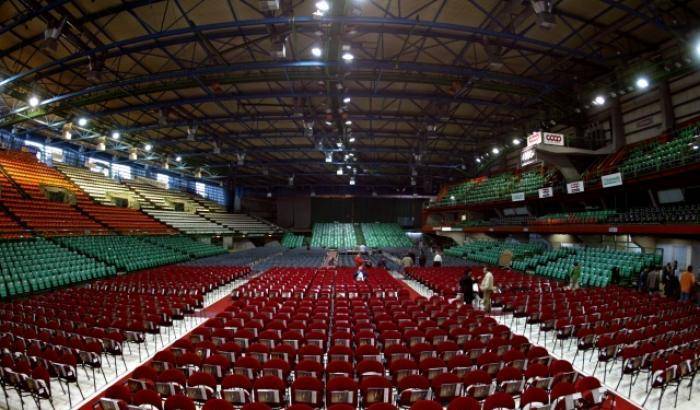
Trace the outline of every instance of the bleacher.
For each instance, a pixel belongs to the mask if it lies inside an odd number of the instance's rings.
[[[304,235],[296,235],[290,232],[286,232],[283,236],[281,240],[281,245],[286,248],[292,249],[295,248],[299,248],[303,247],[304,241]]]
[[[353,224],[347,223],[316,223],[313,227],[312,232],[311,247],[337,248],[350,248],[358,245],[356,234]]]
[[[113,179],[107,177],[100,173],[91,171],[86,168],[81,168],[58,164],[55,167],[96,201],[105,205],[115,205],[115,200],[119,199],[129,201],[127,200],[135,201],[140,204],[137,195],[126,186]]]
[[[115,269],[103,263],[64,248],[41,237],[35,238],[0,242],[0,271],[2,278],[0,285],[0,297],[5,298],[49,289],[74,283],[116,274]]]
[[[139,178],[135,180],[123,181],[130,189],[138,194],[142,200],[142,209],[146,210],[151,209],[157,209],[169,211],[175,211],[177,206],[181,205],[185,211],[192,212],[198,211],[207,212],[208,210],[204,205],[194,200],[187,194],[181,191],[174,189],[164,189],[163,187],[157,186],[158,182],[144,178]]]
[[[171,263],[180,262],[190,259],[189,255],[150,243],[133,237],[125,236],[79,236],[74,237],[56,237],[56,241],[64,246],[95,258],[116,267],[120,270],[129,271],[151,268]]]
[[[169,226],[187,234],[194,235],[225,234],[232,234],[233,232],[227,228],[211,221],[207,219],[203,216],[195,213],[153,209],[143,209],[147,214]]]
[[[630,151],[624,161],[621,162],[618,168],[623,175],[623,179],[626,177],[635,177],[646,174],[657,172],[671,168],[679,167],[687,164],[700,162],[700,149],[696,148],[700,145],[700,133],[697,125],[692,125],[676,132],[673,138],[665,142],[658,139],[648,143],[644,143]]]
[[[186,254],[196,258],[212,256],[228,253],[223,247],[204,243],[183,235],[176,235],[172,236],[145,236],[141,238],[143,240],[153,244],[171,249],[179,253]]]
[[[508,172],[495,175],[491,177],[468,181],[448,187],[447,191],[434,202],[430,203],[429,207],[438,207],[465,204],[474,204],[511,199],[511,193],[524,193],[526,197],[537,194],[538,189],[551,184],[555,176],[555,172],[536,169],[524,172],[518,175]]]
[[[268,222],[260,220],[248,215],[240,213],[220,213],[211,212],[207,213],[203,213],[202,215],[218,224],[219,224],[237,233],[245,235],[260,235],[277,233],[281,231],[280,228]]]
[[[137,209],[82,203],[79,208],[119,234],[175,234],[178,230],[169,227]]]
[[[392,223],[362,223],[361,227],[365,240],[365,244],[370,247],[379,248],[406,248],[412,246],[412,242],[398,224]]]

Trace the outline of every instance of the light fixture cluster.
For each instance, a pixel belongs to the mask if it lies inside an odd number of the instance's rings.
[[[498,156],[502,152],[508,149],[508,146],[501,147],[495,146],[491,148],[490,152],[488,152],[475,158],[475,163],[480,164],[486,160],[490,156]],[[518,147],[524,142],[518,138],[514,138],[511,142],[513,147]]]
[[[607,97],[614,98],[620,95],[624,95],[625,93],[633,91],[636,87],[636,90],[641,91],[647,90],[650,86],[650,79],[643,74],[635,79],[634,83],[634,87],[630,86],[617,91],[611,91],[606,97],[606,93],[599,93],[594,96],[591,101],[592,106],[600,107],[605,105],[607,101]],[[590,108],[587,104],[585,108]]]

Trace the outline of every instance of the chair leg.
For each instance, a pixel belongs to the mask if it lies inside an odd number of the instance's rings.
[[[75,382],[80,394],[83,399],[85,399],[85,398],[79,383],[78,383],[76,379],[76,382]]]
[[[642,407],[644,407],[652,391],[651,389],[649,390],[648,391],[642,404]]]
[[[665,392],[666,387],[664,386],[661,391],[659,399],[658,407],[657,410],[660,410],[662,399]]]
[[[106,373],[105,375],[104,369],[103,367],[99,367],[100,371],[102,374],[105,381],[105,384],[109,383],[108,382],[107,378],[106,377]]]

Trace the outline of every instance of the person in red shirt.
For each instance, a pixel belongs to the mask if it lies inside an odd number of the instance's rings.
[[[354,260],[354,262],[356,266],[356,268],[358,268],[362,265],[364,264],[364,260],[359,252],[355,257]]]

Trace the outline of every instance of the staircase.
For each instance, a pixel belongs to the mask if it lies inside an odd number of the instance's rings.
[[[354,229],[356,238],[357,245],[362,245],[366,244],[365,238],[360,224],[353,224]]]

